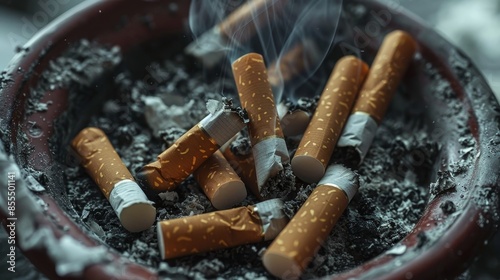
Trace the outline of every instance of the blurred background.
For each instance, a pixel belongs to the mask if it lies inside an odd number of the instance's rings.
[[[469,55],[484,75],[500,102],[500,0],[439,0],[385,0],[404,7],[421,17],[426,23],[432,26],[445,37]],[[73,7],[84,0],[38,0],[34,1],[22,0],[0,0],[0,72],[4,69],[16,52],[16,48],[23,45],[39,30],[63,12]],[[485,251],[467,273],[460,278],[467,279],[493,280],[500,279],[500,233],[487,247]],[[17,272],[14,274],[7,271],[6,256],[6,234],[2,227],[0,231],[0,279],[46,279],[17,251]]]

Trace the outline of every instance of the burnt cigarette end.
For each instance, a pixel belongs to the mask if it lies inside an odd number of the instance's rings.
[[[232,247],[251,243],[255,243],[274,238],[279,231],[285,226],[287,220],[282,210],[283,206],[281,200],[270,200],[263,203],[257,203],[256,205],[224,210],[193,216],[158,222],[157,231],[161,255],[163,259],[169,259],[199,253]]]
[[[338,61],[319,100],[316,110],[306,130],[292,161],[292,168],[295,175],[305,182],[310,183],[317,183],[323,176],[346,121],[349,115],[360,88],[368,72],[368,66],[361,60],[353,56],[346,56]]]
[[[263,256],[263,263],[267,270],[276,277],[285,278],[299,278],[302,273],[317,252],[328,236],[350,201],[351,196],[357,188],[357,175],[348,169],[340,165],[334,165],[329,167],[327,172],[329,176],[320,182],[313,192],[289,223],[276,238],[265,252]],[[336,179],[338,175],[342,179]]]
[[[236,60],[232,65],[233,72],[239,95],[242,107],[246,109],[250,120],[248,128],[253,150],[254,157],[256,168],[256,172],[259,188],[271,177],[275,175],[284,168],[281,164],[289,162],[288,152],[280,125],[276,106],[275,106],[273,93],[267,77],[267,72],[263,57],[259,54],[253,53],[249,53]]]
[[[417,42],[407,33],[401,30],[397,30],[387,34],[371,66],[371,69],[361,90],[360,95],[353,109],[353,112],[363,112],[369,114],[378,123],[380,123],[401,80],[410,64],[417,49]]]
[[[130,172],[123,163],[107,137],[103,131],[97,128],[91,127],[83,129],[72,141],[71,146],[80,158],[82,165],[90,176],[94,180],[110,203],[124,228],[131,232],[137,232],[145,230],[151,227],[155,220],[156,210],[138,185],[134,180]]]
[[[207,109],[211,113],[182,136],[171,146],[159,155],[156,161],[144,166],[140,173],[142,179],[154,192],[170,191],[183,181],[196,170],[219,149],[219,147],[225,143],[242,129],[245,125],[242,119],[237,112],[228,107],[224,103],[216,101],[211,101],[207,103]]]
[[[236,172],[231,166],[220,151],[217,151],[194,172],[194,177],[212,204],[217,209],[227,209],[239,203],[245,199],[247,195],[245,185]]]

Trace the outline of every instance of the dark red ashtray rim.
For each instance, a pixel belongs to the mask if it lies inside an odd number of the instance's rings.
[[[469,61],[468,71],[474,79],[466,82],[461,80],[457,69],[448,64],[451,51],[461,53],[430,28],[408,13],[393,5],[375,1],[351,0],[349,5],[362,4],[371,11],[389,11],[394,17],[386,28],[406,30],[416,38],[420,45],[421,55],[433,64],[443,78],[447,80],[466,111],[469,119],[468,126],[477,143],[477,153],[466,175],[456,179],[457,185],[464,186],[455,191],[439,193],[428,205],[422,217],[413,230],[400,244],[406,246],[406,253],[400,255],[384,254],[354,269],[331,277],[335,279],[364,278],[369,279],[423,279],[452,278],[464,271],[497,228],[498,198],[500,150],[495,143],[500,143],[500,109],[491,90],[480,73]],[[61,17],[39,32],[25,45],[23,50],[14,57],[6,71],[10,79],[0,91],[1,122],[0,129],[7,133],[2,137],[19,166],[29,166],[37,170],[45,170],[54,160],[48,144],[49,139],[53,133],[53,121],[66,109],[68,92],[64,89],[49,92],[41,99],[57,101],[45,112],[37,112],[25,118],[25,107],[30,97],[30,91],[38,82],[42,72],[48,67],[50,61],[63,53],[69,45],[84,38],[106,44],[119,45],[124,55],[135,46],[181,32],[185,29],[190,1],[175,0],[111,1],[88,0]],[[156,273],[145,267],[121,258],[116,252],[112,252],[114,259],[110,264],[95,264],[86,268],[82,277],[88,279],[157,279]],[[51,228],[57,238],[67,234],[89,247],[100,246],[99,242],[85,234],[48,193],[35,194],[47,203],[52,216],[59,217],[57,226],[49,217],[40,217],[39,222]],[[459,201],[463,208],[438,239],[429,246],[417,248],[419,233],[437,231],[445,219],[439,207],[446,200]],[[25,254],[38,269],[50,278],[57,279],[71,278],[57,276],[54,265],[44,250],[26,250]],[[27,158],[23,158],[22,135],[27,135],[29,143],[35,147]],[[29,121],[38,123],[42,132],[41,136],[33,137],[28,134]],[[451,144],[445,150],[451,158],[458,154],[457,145]],[[151,24],[147,27],[140,17],[147,14]],[[129,20],[124,28],[116,28],[124,17]],[[6,225],[6,214],[0,213],[4,226]],[[121,268],[114,270],[105,269],[110,265]],[[458,139],[447,139],[449,143]]]

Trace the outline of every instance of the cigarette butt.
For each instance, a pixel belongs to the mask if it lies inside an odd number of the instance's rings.
[[[87,172],[99,187],[104,195],[111,204],[121,223],[127,231],[137,232],[145,230],[151,227],[155,220],[156,210],[141,189],[134,180],[130,172],[123,163],[107,137],[103,131],[98,128],[90,127],[82,130],[71,142],[71,146],[81,159],[81,163]]]
[[[194,177],[212,204],[217,209],[227,209],[234,205],[239,203],[245,199],[247,195],[245,185],[236,172],[231,166],[220,151],[216,151],[213,155],[198,168],[194,173]]]
[[[262,187],[269,178],[274,176],[283,169],[282,164],[289,162],[289,155],[280,125],[276,107],[272,90],[268,81],[267,72],[263,58],[260,54],[250,53],[239,58],[232,64],[233,72],[237,87],[242,107],[246,109],[250,122],[248,126],[256,168],[257,179],[259,187]]]
[[[397,30],[390,33],[386,36],[374,60],[365,82],[362,87],[359,95],[337,145],[339,147],[354,150],[353,154],[358,153],[357,164],[361,164],[368,151],[375,136],[378,127],[396,91],[399,84],[411,62],[417,48],[417,43],[410,35],[405,32]]]
[[[333,165],[328,168],[327,173],[300,209],[267,249],[263,256],[263,263],[267,270],[274,276],[285,279],[294,279],[299,278],[302,273],[317,252],[328,236],[350,201],[358,189],[358,184],[357,175],[351,171],[340,165]]]
[[[361,60],[353,56],[346,56],[338,61],[319,100],[316,110],[307,128],[295,154],[292,160],[292,169],[295,175],[305,182],[310,183],[317,183],[323,176],[337,142],[356,98],[358,91],[362,84],[368,72],[368,66]]]
[[[305,48],[303,44],[297,44],[289,50],[290,51],[285,54],[276,61],[272,63],[268,70],[268,79],[270,84],[274,87],[279,86],[282,82],[286,83],[302,72],[306,67],[306,57]]]
[[[245,44],[248,41],[256,34],[258,30],[275,19],[280,12],[285,6],[288,0],[250,0],[239,7],[220,23],[215,26],[203,34],[196,40],[191,43],[186,47],[185,52],[201,59],[205,66],[210,68],[217,64],[225,55],[230,46]]]
[[[159,191],[169,191],[173,189],[190,175],[219,148],[218,144],[197,124],[187,132],[166,150],[159,155],[156,161],[143,167],[142,174],[146,179],[149,186],[153,189]]]
[[[268,69],[268,80],[272,87],[278,87],[294,79],[311,66],[316,65],[321,58],[318,54],[320,52],[313,41],[307,39],[297,43],[270,65]]]
[[[374,118],[379,124],[383,117],[398,86],[412,60],[417,48],[417,42],[407,33],[401,30],[397,30],[387,34],[372,64],[371,69],[361,89],[360,93],[352,112],[362,112],[367,114]]]
[[[256,173],[255,168],[255,164],[252,153],[245,155],[236,155],[229,147],[222,152],[224,156],[243,181],[248,190],[253,194],[260,200],[263,200],[263,197],[261,196],[259,187],[257,181]]]
[[[299,109],[292,112],[285,114],[281,119],[282,128],[284,135],[289,136],[295,136],[303,134],[307,128],[310,122],[311,118],[311,113]]]
[[[284,135],[289,137],[303,134],[307,128],[311,118],[311,113],[307,111],[301,109],[297,109],[293,111],[289,111],[289,109],[285,102],[281,102],[278,106],[278,114],[280,118],[280,122],[282,130]]]
[[[170,259],[188,255],[232,247],[251,243],[255,243],[273,239],[282,229],[288,221],[282,210],[284,205],[280,199],[273,199],[250,206],[241,207],[193,216],[158,222],[157,229],[159,247],[162,259]]]
[[[219,33],[227,39],[225,40],[236,39],[238,43],[243,43],[247,41],[256,34],[257,30],[261,28],[269,19],[273,19],[275,15],[275,11],[270,10],[273,8],[280,11],[286,4],[287,0],[250,0],[231,13],[228,17],[218,24]]]
[[[159,155],[157,160],[145,166],[138,175],[144,183],[157,192],[173,190],[179,184],[187,178],[218,150],[220,146],[225,143],[245,126],[243,121],[236,112],[226,108],[220,103],[216,103],[215,108],[209,108],[210,114],[199,123],[193,127],[182,136],[171,146]]]

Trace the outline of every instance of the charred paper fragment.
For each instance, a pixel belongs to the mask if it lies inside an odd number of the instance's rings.
[[[292,168],[295,175],[305,182],[310,183],[316,183],[322,178],[328,165],[334,149],[353,105],[359,90],[368,72],[368,66],[361,60],[353,56],[346,56],[338,61],[324,89],[315,112],[311,120],[292,160]]]
[[[232,66],[235,79],[242,107],[246,109],[250,121],[248,127],[252,146],[252,150],[255,163],[257,180],[259,191],[268,179],[276,175],[279,171],[283,170],[283,164],[289,162],[289,156],[277,113],[277,109],[275,105],[273,93],[267,77],[267,72],[263,58],[260,54],[250,53],[241,57],[234,62]]]
[[[341,137],[338,142],[337,147],[347,149],[355,149],[359,156],[358,161],[358,165],[363,160],[372,142],[378,127],[381,122],[397,88],[412,60],[417,48],[417,43],[410,35],[403,31],[397,30],[387,34],[374,60],[365,82],[362,87],[358,98],[353,108],[352,113],[347,122]]]
[[[251,37],[255,35],[257,31],[275,17],[275,13],[283,9],[288,0],[251,0],[243,4],[220,23],[204,34],[197,40],[188,45],[184,51],[189,54],[201,59],[204,65],[208,67],[212,67],[220,61],[224,57],[225,52],[229,45],[238,45],[246,43]]]
[[[359,186],[358,175],[341,165],[336,164],[328,167],[325,175],[304,204],[268,248],[263,255],[263,264],[270,273],[277,277],[284,279],[295,279],[300,277],[306,267],[312,260],[357,191]]]
[[[204,162],[194,173],[194,177],[212,204],[217,209],[226,209],[239,203],[245,199],[247,195],[245,185],[236,172],[231,166],[224,156],[221,151],[216,151],[213,155]]]
[[[145,230],[151,227],[155,220],[156,210],[146,196],[134,179],[130,172],[123,163],[107,137],[101,129],[90,127],[82,130],[73,140],[71,144],[73,148],[80,158],[82,165],[99,187],[104,195],[109,201],[124,228],[131,232],[137,232]]]
[[[183,181],[197,169],[225,143],[245,126],[246,120],[241,117],[246,114],[238,109],[234,109],[227,103],[211,100],[207,104],[209,115],[207,116],[183,135],[171,146],[159,155],[156,161],[144,166],[138,176],[143,183],[156,192],[167,191],[175,189],[177,185]]]
[[[273,199],[267,201],[261,202],[254,205],[230,209],[170,220],[158,221],[157,230],[159,247],[162,259],[170,259],[193,254],[205,252],[274,239],[279,232],[283,229],[288,221],[282,210],[284,205],[280,199]]]

